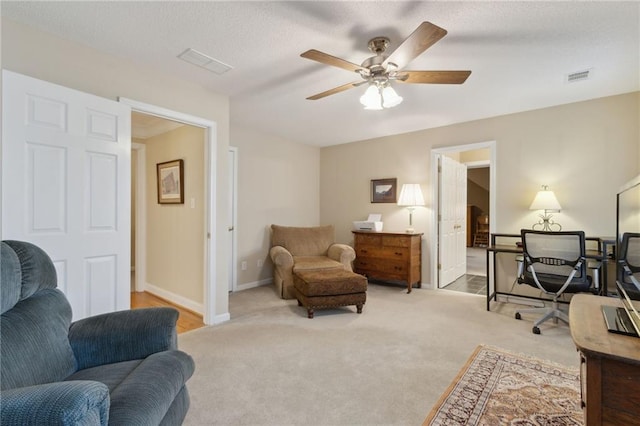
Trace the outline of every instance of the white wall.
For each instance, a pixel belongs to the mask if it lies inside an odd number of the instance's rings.
[[[229,142],[229,101],[227,97],[210,91],[188,81],[175,78],[159,70],[147,68],[95,50],[87,47],[3,18],[1,32],[2,68],[113,100],[123,97],[210,120],[217,123],[216,172],[216,226],[218,230],[226,230],[227,220],[227,153]],[[225,238],[216,238],[216,315],[222,315],[228,312],[227,246]]]
[[[393,204],[370,204],[369,199],[369,179],[396,177],[400,188],[403,183],[421,183],[427,207],[415,210],[413,220],[415,230],[424,233],[429,248],[430,236],[432,177],[430,155],[431,149],[495,140],[497,153],[496,178],[496,227],[492,232],[511,233],[527,228],[537,221],[538,212],[527,210],[541,184],[547,184],[553,189],[563,208],[555,217],[566,230],[581,229],[591,236],[615,236],[615,196],[619,187],[639,173],[640,132],[639,127],[640,92],[627,94],[415,132],[325,148],[321,149],[321,222],[335,224],[340,240],[351,241],[351,221],[365,218],[368,212],[382,212],[385,230],[402,232],[407,225],[407,211]],[[426,249],[423,253],[423,278],[425,282],[432,276],[428,253]]]

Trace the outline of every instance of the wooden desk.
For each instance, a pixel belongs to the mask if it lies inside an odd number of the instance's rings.
[[[512,244],[496,244],[498,238],[507,239],[513,241],[521,239],[521,234],[492,233],[490,239],[490,244],[486,249],[486,305],[487,311],[490,311],[490,304],[491,300],[497,301],[498,295],[507,296],[514,296],[526,299],[549,301],[552,299],[546,298],[518,295],[507,292],[501,292],[496,290],[496,255],[500,253],[522,254],[522,248]],[[600,283],[597,284],[600,292],[606,292],[607,284],[606,254],[607,244],[610,244],[610,240],[597,237],[587,237],[586,240],[596,241],[598,244],[598,250],[586,250],[586,258],[601,262],[601,272],[599,276]],[[494,285],[492,291],[491,282],[492,278]],[[559,303],[568,303],[562,301]],[[490,266],[494,267],[491,270]]]
[[[571,300],[569,313],[572,338],[580,354],[581,364],[580,368],[581,376],[582,403],[585,410],[585,422],[586,426],[597,425],[640,425],[640,338],[616,334],[608,332],[601,309],[603,305],[621,306],[621,302],[616,298],[611,298],[577,293]],[[640,304],[635,304],[640,310]]]

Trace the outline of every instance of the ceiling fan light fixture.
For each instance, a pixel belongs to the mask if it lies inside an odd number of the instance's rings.
[[[375,84],[371,84],[360,98],[360,103],[364,106],[366,110],[383,110],[382,100],[379,88]]]
[[[382,99],[382,103],[384,108],[391,108],[396,106],[400,104],[403,100],[403,98],[397,94],[395,90],[390,86],[386,86],[381,92]]]

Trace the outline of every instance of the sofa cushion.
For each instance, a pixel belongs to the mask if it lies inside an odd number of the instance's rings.
[[[181,392],[185,382],[192,376],[194,369],[194,363],[192,358],[184,352],[176,350],[171,350],[154,354],[142,360],[129,361],[99,366],[81,370],[70,376],[65,380],[90,380],[102,382],[107,385],[110,391],[110,399],[109,424],[156,425],[160,424],[177,395]]]
[[[16,253],[3,241],[0,246],[1,258],[0,279],[1,284],[0,302],[1,306],[0,313],[3,313],[12,308],[20,299],[22,277],[19,259]]]
[[[72,316],[71,308],[62,292],[56,289],[45,289],[30,297],[17,303],[13,308],[2,314],[0,331],[1,383],[2,390],[47,383],[61,381],[76,370],[76,362],[67,335]]]
[[[325,256],[293,256],[294,261],[293,272],[299,271],[312,270],[317,270],[336,269],[343,270],[345,269],[343,264],[337,261],[331,259]]]
[[[334,243],[335,237],[334,227],[332,225],[313,227],[288,227],[276,225],[271,225],[272,231],[272,246],[281,246],[285,248],[294,256],[326,256],[328,252],[329,247]]]
[[[341,295],[366,292],[367,288],[367,278],[363,276],[349,271],[341,270],[309,270],[305,271],[300,271],[294,274],[294,286],[299,293],[306,296],[320,296]]]
[[[57,276],[55,268],[49,256],[40,248],[30,243],[19,241],[6,240],[1,243],[10,247],[10,251],[14,252],[20,265],[20,274],[12,277],[20,281],[16,282],[21,286],[19,300],[23,300],[43,289],[52,289],[57,287]],[[2,263],[3,269],[10,259],[5,259],[3,254]],[[3,303],[3,313],[5,310],[4,301]]]

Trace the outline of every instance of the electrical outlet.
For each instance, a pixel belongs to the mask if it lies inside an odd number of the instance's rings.
[[[247,269],[247,263],[246,261],[242,261],[241,264],[241,269],[242,271],[246,271]]]
[[[263,266],[263,261],[262,259],[258,259],[257,262],[257,267],[259,268]]]

